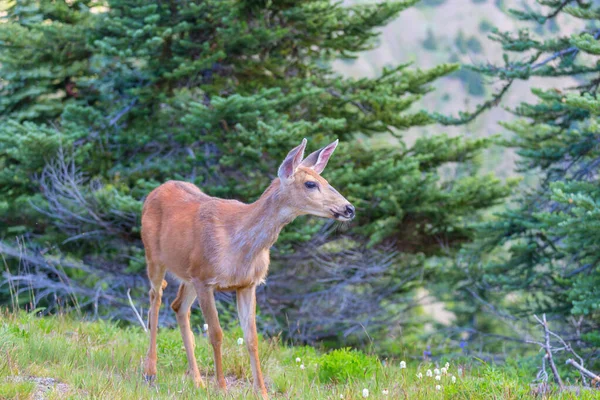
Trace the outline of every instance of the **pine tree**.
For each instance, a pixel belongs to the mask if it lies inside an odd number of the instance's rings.
[[[374,298],[377,311],[398,312],[397,295],[407,299],[422,280],[434,280],[437,261],[473,238],[473,225],[490,205],[498,204],[510,191],[494,177],[477,175],[477,157],[490,140],[455,138],[440,134],[419,138],[413,146],[404,145],[402,130],[435,122],[428,112],[410,107],[431,90],[431,83],[458,68],[448,63],[424,71],[403,64],[383,71],[377,78],[350,79],[334,73],[330,62],[339,57],[349,58],[376,45],[377,29],[416,2],[412,0],[346,6],[328,1],[261,2],[251,1],[148,2],[139,0],[110,0],[104,12],[73,20],[75,28],[62,23],[50,24],[58,32],[55,45],[61,48],[69,43],[68,29],[85,31],[78,40],[82,49],[81,73],[70,75],[67,64],[51,63],[77,87],[77,98],[61,101],[54,115],[38,113],[27,119],[23,112],[6,108],[0,128],[0,162],[9,169],[4,181],[3,234],[10,238],[16,214],[21,231],[31,233],[33,242],[54,244],[53,253],[61,252],[105,271],[126,271],[133,281],[143,275],[144,261],[139,235],[139,212],[145,194],[168,178],[192,181],[210,195],[252,201],[268,186],[286,152],[307,136],[312,149],[338,138],[342,141],[325,174],[358,208],[358,219],[346,233],[331,232],[330,223],[318,218],[303,218],[286,228],[274,249],[270,283],[286,278],[286,262],[291,256],[309,263],[303,273],[309,278],[319,267],[312,253],[325,252],[340,265],[349,264],[348,247],[385,254],[390,249],[401,252],[373,284],[390,288],[390,298]],[[11,62],[3,63],[9,86],[16,87],[22,78],[12,74],[27,62],[3,47],[1,56]],[[24,23],[10,12],[5,25],[17,33],[3,37],[7,46],[22,46],[30,40],[16,30]],[[441,176],[439,167],[457,162],[459,174],[451,180]],[[297,301],[286,304],[300,323],[306,323]],[[107,285],[90,278],[84,283],[108,292]],[[34,98],[21,103],[19,111],[36,107]],[[344,236],[351,244],[325,247]],[[301,297],[320,289],[310,285],[302,288]],[[270,299],[285,295],[272,284]],[[371,313],[361,313],[356,320],[370,321]],[[52,143],[43,150],[37,143],[43,139]],[[348,293],[358,288],[348,283],[343,288]],[[20,176],[21,183],[8,183],[13,176]],[[283,321],[284,313],[274,313],[273,324],[277,318]],[[378,148],[372,138],[387,142]],[[34,166],[28,153],[38,155]],[[377,288],[363,286],[364,293]]]
[[[9,4],[3,23],[0,27],[0,43],[2,50],[0,61],[0,117],[9,117],[17,121],[49,122],[59,116],[66,104],[76,103],[79,97],[83,97],[75,82],[91,73],[89,63],[92,54],[88,46],[87,38],[92,18],[90,10],[91,1],[52,2],[16,1]]]
[[[40,215],[28,204],[37,191],[33,176],[41,172],[48,157],[56,153],[60,147],[81,138],[86,133],[66,131],[60,136],[53,127],[67,105],[85,102],[89,94],[75,83],[93,74],[90,64],[92,53],[89,47],[88,34],[92,25],[91,1],[53,2],[16,1],[8,3],[0,22],[0,125],[0,219],[3,223],[0,234],[39,233],[42,223]]]
[[[458,119],[439,118],[447,123],[464,123],[498,102],[514,81],[538,77],[553,79],[572,76],[578,82],[575,88],[531,89],[538,101],[532,103],[522,103],[512,111],[518,120],[501,124],[514,135],[505,144],[516,149],[520,157],[519,171],[540,180],[533,188],[525,187],[517,193],[515,203],[479,231],[481,240],[470,255],[473,259],[468,268],[473,290],[482,298],[500,305],[506,305],[506,294],[519,295],[520,301],[510,301],[510,310],[514,315],[527,317],[535,313],[550,313],[556,320],[565,322],[564,329],[592,354],[596,346],[600,345],[600,304],[599,300],[600,267],[600,101],[598,88],[600,83],[600,11],[589,3],[565,0],[548,2],[540,0],[542,11],[512,11],[513,16],[545,26],[560,16],[583,20],[582,31],[568,36],[539,38],[525,28],[517,33],[494,31],[491,38],[499,43],[506,53],[503,66],[488,65],[472,67],[483,75],[500,79],[505,83],[495,98],[483,104],[472,114],[464,114]],[[579,325],[567,321],[582,321]]]

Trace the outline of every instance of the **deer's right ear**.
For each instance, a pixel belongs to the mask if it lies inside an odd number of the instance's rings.
[[[283,162],[279,168],[278,172],[278,176],[282,182],[286,182],[290,180],[297,168],[300,164],[303,158],[304,152],[306,145],[307,141],[304,137],[301,144],[290,151]]]

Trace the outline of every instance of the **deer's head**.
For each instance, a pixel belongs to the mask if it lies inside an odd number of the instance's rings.
[[[302,143],[290,151],[278,170],[278,174],[281,183],[280,192],[286,199],[289,205],[299,214],[309,214],[344,221],[349,221],[355,217],[355,208],[320,175],[338,144],[338,140],[314,152],[303,159],[304,152],[306,145],[306,139],[303,139]]]

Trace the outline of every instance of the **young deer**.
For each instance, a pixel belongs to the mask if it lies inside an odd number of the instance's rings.
[[[256,287],[264,281],[269,265],[269,249],[275,243],[282,228],[300,215],[308,214],[345,221],[354,218],[355,208],[320,175],[337,145],[338,140],[302,159],[306,144],[305,138],[300,145],[291,150],[279,168],[278,175],[258,200],[251,204],[211,197],[205,194],[196,186],[187,182],[170,181],[153,190],[146,199],[142,213],[142,237],[146,254],[148,276],[151,284],[149,317],[150,345],[144,365],[145,378],[151,380],[155,378],[157,358],[156,345],[158,317],[163,290],[166,286],[165,273],[169,271],[182,281],[177,296],[171,307],[176,314],[189,364],[188,374],[198,386],[204,386],[194,355],[194,339],[190,326],[190,309],[197,296],[208,328],[209,339],[213,348],[217,383],[221,389],[226,389],[221,357],[222,334],[214,298],[214,291],[236,290],[238,314],[250,357],[255,390],[267,399],[267,394],[259,362],[257,333],[255,323]]]

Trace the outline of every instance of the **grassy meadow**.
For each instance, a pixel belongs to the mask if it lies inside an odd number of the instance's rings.
[[[208,389],[195,388],[184,376],[187,365],[179,331],[174,329],[160,329],[158,339],[158,374],[156,384],[149,387],[142,378],[141,363],[147,347],[147,334],[139,327],[122,328],[110,321],[83,322],[67,316],[39,318],[32,314],[1,312],[0,320],[0,398],[5,399],[221,399],[238,399],[253,398],[249,362],[245,346],[238,343],[241,331],[226,331],[223,351],[224,363],[229,389],[227,394],[220,393],[214,384],[211,346],[204,335],[196,335],[196,355],[202,375],[208,383]],[[290,399],[388,399],[406,398],[415,399],[455,398],[460,399],[519,399],[532,396],[531,375],[521,372],[518,361],[499,368],[476,359],[426,361],[416,360],[383,360],[356,351],[341,351],[322,353],[310,347],[293,347],[282,344],[277,338],[260,340],[260,355],[271,398]],[[572,393],[562,393],[551,398],[595,398],[592,392],[585,392],[579,397]],[[54,383],[40,386],[39,381],[51,377]]]

